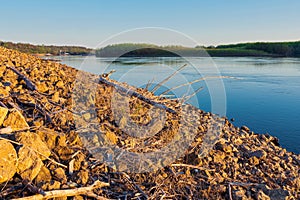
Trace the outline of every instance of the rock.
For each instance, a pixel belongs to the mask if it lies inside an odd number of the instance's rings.
[[[259,191],[257,194],[257,199],[262,200],[271,200],[269,196],[264,193],[263,191]]]
[[[37,83],[36,87],[37,85],[37,90],[40,92],[44,93],[48,91],[49,89],[46,83],[44,82],[41,82]]]
[[[55,178],[62,183],[66,183],[67,181],[67,179],[64,169],[60,168],[58,168],[54,170],[53,175],[54,173],[54,178]]]
[[[48,168],[44,166],[42,166],[36,178],[35,177],[35,181],[36,185],[42,185],[47,182],[50,182],[52,178],[51,174]]]
[[[18,168],[18,173],[22,178],[23,179],[32,180],[37,176],[40,171],[40,170],[43,165],[43,163],[37,154],[32,150],[31,150],[24,146],[19,149],[18,154],[19,161]]]
[[[55,148],[56,146],[56,141],[58,140],[56,140],[59,135],[59,134],[51,129],[46,128],[42,128],[42,129],[37,130],[37,133],[40,137],[43,142],[46,143],[47,147],[51,150]]]
[[[218,153],[213,156],[213,158],[214,162],[218,163],[222,163],[223,162],[226,155],[224,155],[226,154],[220,151]]]
[[[4,120],[8,112],[8,109],[0,106],[0,126],[2,126]]]
[[[22,130],[29,128],[29,127],[23,115],[17,110],[12,110],[8,115],[8,117],[4,120],[3,125],[4,127],[8,127],[10,126],[13,131],[17,131]]]
[[[292,184],[296,186],[298,189],[299,191],[300,189],[300,177],[296,177],[298,178],[294,178],[294,180],[292,180]]]
[[[277,189],[269,190],[267,193],[271,200],[285,200],[288,195],[289,197],[289,192],[280,188],[281,189]]]
[[[82,185],[86,184],[89,178],[89,174],[87,170],[81,170],[77,175],[78,178],[77,183],[80,184],[84,184]]]
[[[254,157],[254,156],[258,158],[266,157],[267,153],[265,151],[261,150],[259,150],[249,153],[249,158]]]
[[[83,200],[85,199],[81,196],[74,196],[73,200]]]
[[[247,132],[250,132],[250,129],[246,126],[241,126],[241,130],[243,130]]]
[[[59,97],[59,92],[55,92],[52,96],[52,100],[57,103],[58,101],[59,103],[60,95]]]
[[[51,154],[51,152],[45,143],[41,140],[40,136],[35,133],[29,132],[20,132],[15,135],[17,141],[22,144],[26,147],[28,147],[39,153],[38,155],[41,160],[44,160],[48,158]]]
[[[0,83],[0,98],[3,98],[9,96],[10,88],[10,87],[2,85],[2,83]]]
[[[254,156],[253,158],[252,156],[249,160],[250,164],[254,165],[258,165],[259,163],[259,159],[258,158]]]
[[[58,181],[51,180],[50,183],[48,183],[46,184],[47,190],[55,190],[60,189],[61,183]]]
[[[59,81],[56,83],[56,87],[59,88],[64,88],[64,84],[63,81]]]
[[[13,177],[17,170],[17,162],[18,164],[17,154],[13,146],[10,142],[4,140],[0,140],[0,184],[9,180]]]

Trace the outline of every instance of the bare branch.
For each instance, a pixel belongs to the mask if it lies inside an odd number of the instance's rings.
[[[60,190],[46,191],[44,195],[40,194],[35,195],[21,198],[14,199],[17,200],[27,200],[36,199],[34,200],[47,199],[61,197],[75,196],[80,195],[87,195],[91,194],[94,197],[100,200],[107,200],[107,198],[94,195],[93,190],[96,189],[109,186],[110,185],[109,183],[105,183],[98,180],[97,180],[90,186],[72,189]]]
[[[186,64],[185,64],[178,69],[172,74],[167,77],[159,83],[153,88],[151,92],[153,92],[153,93],[159,89],[162,85],[163,84],[169,80],[174,76],[180,71],[186,67],[188,65]]]

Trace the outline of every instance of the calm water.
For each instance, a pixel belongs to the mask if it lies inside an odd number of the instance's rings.
[[[188,66],[178,73],[156,92],[158,94],[169,88],[194,80],[198,79],[202,76],[215,76],[219,75],[233,77],[223,79],[226,97],[222,100],[222,89],[222,85],[214,85],[214,79],[211,79],[209,83],[213,88],[208,90],[206,82],[200,82],[196,83],[191,86],[182,87],[172,92],[179,96],[183,96],[192,93],[192,88],[196,89],[200,87],[204,87],[195,98],[191,98],[188,102],[206,111],[211,111],[214,99],[218,105],[223,105],[225,99],[226,115],[229,119],[234,118],[234,124],[238,126],[246,125],[255,132],[262,133],[268,133],[279,138],[281,145],[288,150],[300,153],[300,59],[292,58],[212,58],[189,58],[189,61],[179,58],[125,58],[111,64],[112,59],[108,59],[91,57],[56,57],[62,60],[62,63],[72,66],[76,68],[94,73],[102,73],[114,69],[117,71],[112,74],[111,78],[131,84],[140,87],[145,87],[148,81],[158,82],[172,73],[181,66],[187,62]],[[220,74],[217,73],[215,66],[216,66]],[[211,95],[214,91],[215,95]]]

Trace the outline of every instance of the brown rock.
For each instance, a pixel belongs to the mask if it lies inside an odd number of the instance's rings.
[[[259,159],[258,158],[254,156],[253,158],[252,156],[249,160],[250,164],[254,165],[258,165],[259,163]]]
[[[13,111],[9,113],[7,118],[4,120],[3,125],[5,127],[11,127],[13,131],[23,130],[29,127],[23,115],[17,110],[13,110]]]
[[[249,154],[249,158],[254,157],[254,156],[258,158],[266,157],[267,153],[265,151],[261,150],[256,150],[258,151],[254,151],[250,153]]]
[[[11,87],[6,86],[8,87],[3,86],[1,82],[0,85],[0,97],[3,97],[1,98],[9,96],[10,88]]]
[[[241,130],[243,130],[247,132],[251,131],[250,130],[247,126],[241,126]]]
[[[55,102],[59,102],[60,96],[59,97],[59,92],[55,92],[52,96],[52,100]]]
[[[13,177],[17,170],[17,162],[18,164],[17,154],[12,144],[11,143],[4,140],[0,140],[0,183],[2,183],[9,180]]]
[[[47,128],[42,128],[37,131],[37,133],[40,137],[45,144],[46,142],[47,147],[52,150],[53,149],[56,147],[56,140],[59,135],[59,134],[52,130]]]
[[[41,140],[40,136],[34,133],[28,132],[20,132],[16,134],[16,140],[25,146],[30,148],[37,152],[40,159],[43,160],[47,159],[51,154],[51,152],[45,143]]]
[[[58,181],[52,181],[54,180],[50,181],[51,182],[46,184],[47,188],[47,190],[53,190],[60,189],[61,183]]]
[[[19,160],[18,169],[18,173],[22,178],[23,179],[27,179],[31,181],[32,180],[37,176],[40,171],[40,170],[43,165],[43,163],[39,157],[34,151],[27,148],[27,147],[24,146],[19,150],[18,155]]]
[[[62,168],[58,168],[54,170],[54,178],[55,178],[62,183],[66,183],[67,179],[65,172]]]
[[[87,182],[89,178],[89,174],[87,170],[82,170],[77,174],[78,178],[77,183],[80,184],[81,184],[85,185]]]
[[[44,82],[40,82],[35,86],[37,86],[37,90],[40,92],[44,93],[48,91],[49,89],[46,83]]]
[[[8,112],[8,109],[0,106],[0,127],[2,125],[5,118]]]
[[[50,182],[52,178],[51,175],[51,174],[48,168],[44,166],[42,166],[40,171],[35,179],[35,182],[37,185],[42,184],[48,182]]]
[[[64,85],[63,81],[59,81],[56,83],[56,87],[61,88],[65,87],[64,86]]]

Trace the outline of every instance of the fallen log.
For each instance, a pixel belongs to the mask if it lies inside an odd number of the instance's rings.
[[[6,66],[19,76],[19,78],[20,78],[25,81],[27,88],[33,91],[37,90],[37,88],[35,84],[28,78],[15,68],[11,66]]]
[[[126,95],[133,96],[149,104],[154,106],[155,107],[166,110],[166,111],[171,113],[176,114],[177,112],[171,108],[170,108],[165,105],[161,103],[159,103],[148,98],[134,91],[123,87],[115,83],[111,82],[107,80],[101,76],[100,75],[99,82],[103,83],[114,87],[118,92],[125,93]]]

